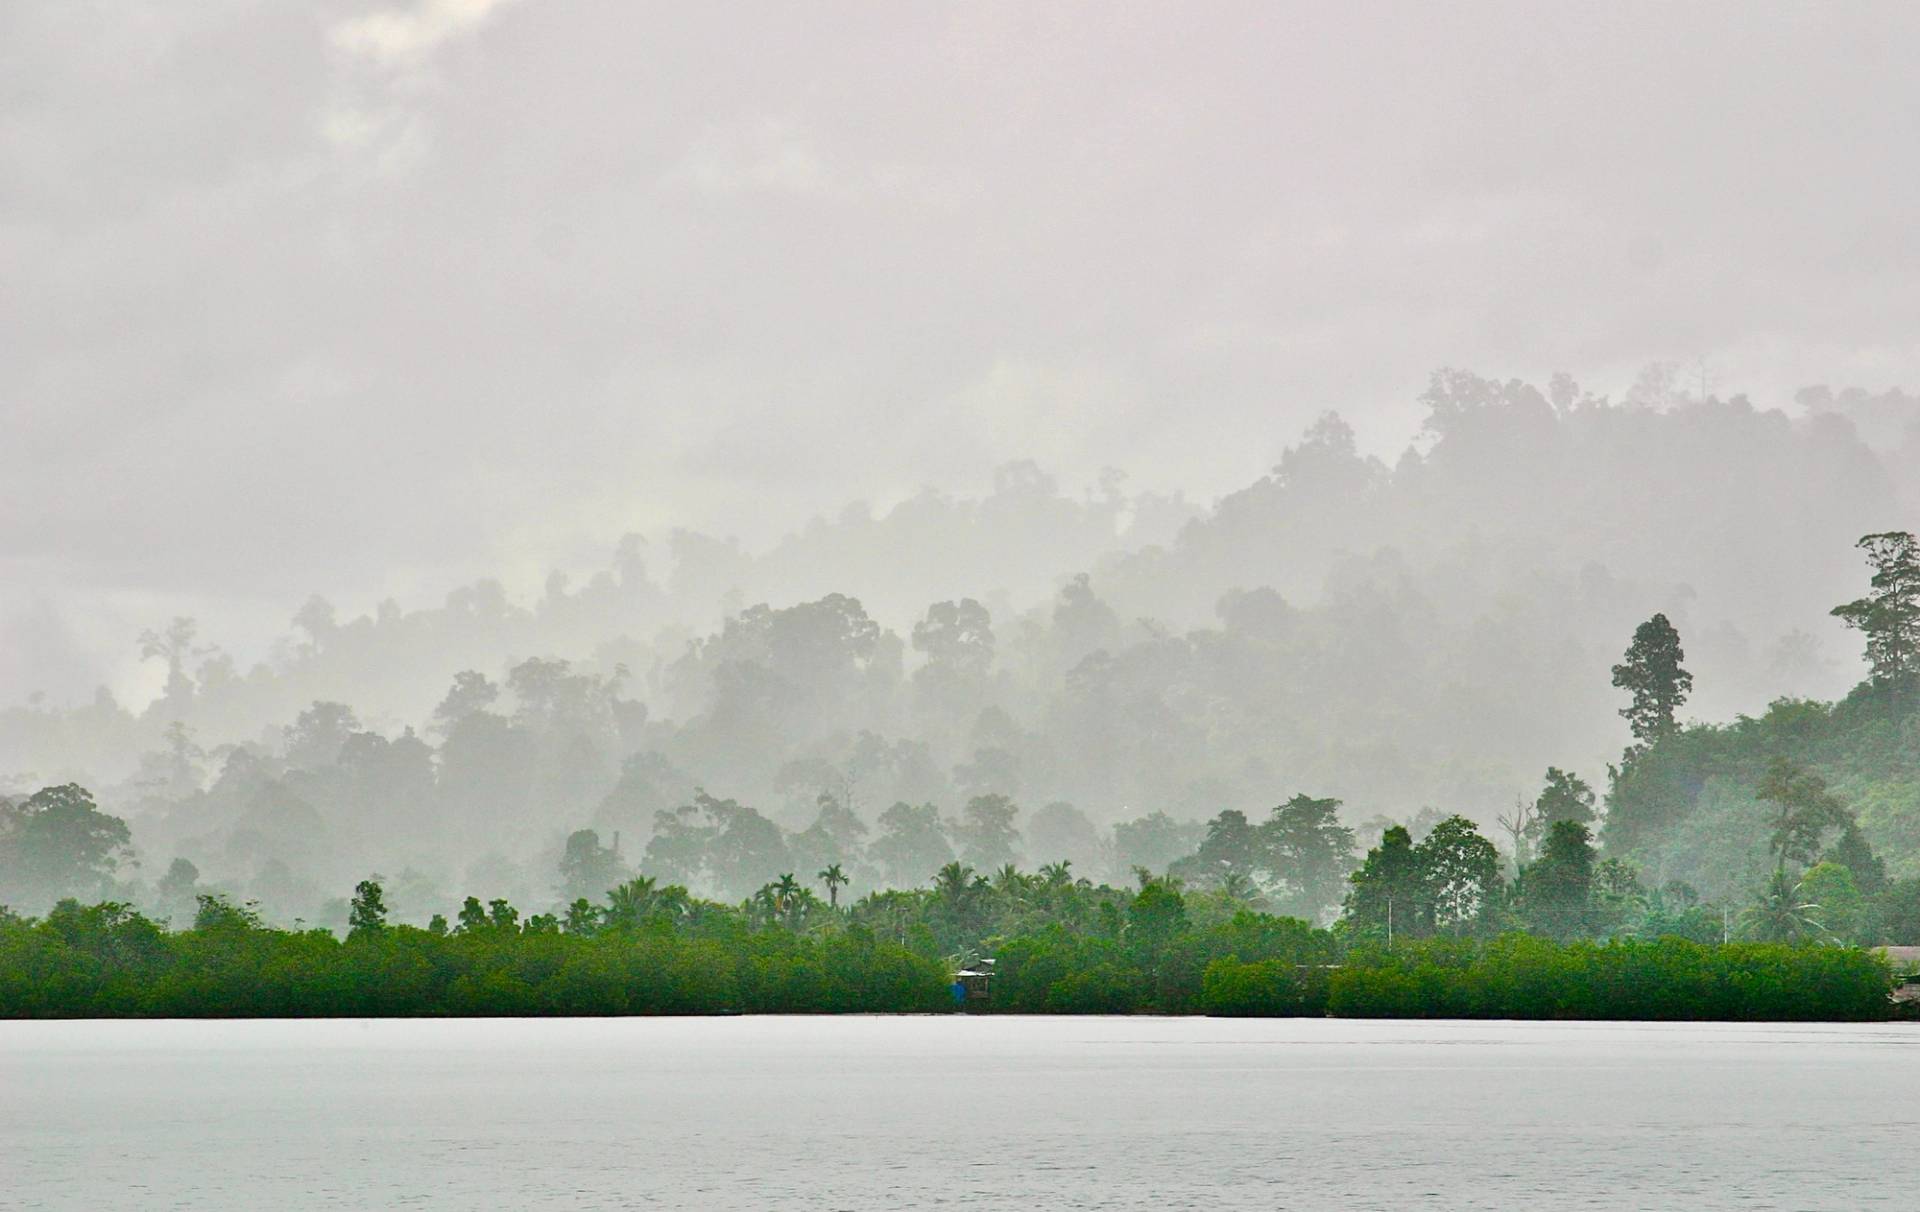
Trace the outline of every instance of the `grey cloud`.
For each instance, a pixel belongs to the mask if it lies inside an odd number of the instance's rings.
[[[1385,456],[1410,438],[1425,372],[1444,363],[1540,378],[1561,367],[1620,392],[1648,359],[1705,357],[1725,388],[1783,404],[1804,381],[1920,382],[1912,129],[1920,88],[1901,56],[1918,22],[1909,6],[1332,5],[707,7],[519,3],[94,5],[49,0],[0,13],[0,346],[0,582],[86,610],[187,598],[294,602],[315,587],[364,596],[489,572],[534,535],[608,542],[637,519],[704,526],[761,544],[810,513],[935,485],[978,485],[1000,461],[1034,454],[1070,483],[1120,464],[1142,484],[1211,495],[1245,482],[1318,412],[1338,406]]]

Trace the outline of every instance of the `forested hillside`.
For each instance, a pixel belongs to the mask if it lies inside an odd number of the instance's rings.
[[[1562,376],[1543,388],[1443,371],[1423,394],[1424,427],[1391,462],[1367,455],[1331,412],[1283,452],[1269,475],[1209,506],[1129,488],[1119,473],[1075,496],[1030,464],[1012,465],[977,499],[929,491],[886,510],[857,505],[762,552],[689,531],[623,540],[608,566],[576,578],[559,571],[527,602],[483,580],[428,608],[384,602],[361,614],[315,598],[291,611],[292,629],[271,655],[242,662],[189,619],[159,620],[138,645],[162,684],[151,704],[19,702],[0,710],[0,789],[19,807],[38,789],[82,785],[106,820],[73,870],[34,867],[25,824],[13,823],[6,899],[25,909],[114,889],[179,916],[206,889],[257,901],[272,919],[344,922],[344,888],[378,871],[398,912],[416,921],[474,891],[554,907],[639,870],[732,904],[783,874],[843,867],[853,894],[918,884],[956,858],[982,871],[1069,859],[1076,874],[1120,882],[1191,859],[1226,812],[1254,825],[1296,800],[1336,804],[1332,818],[1370,845],[1397,821],[1417,835],[1456,815],[1500,841],[1508,868],[1528,857],[1529,836],[1500,826],[1543,800],[1588,795],[1607,855],[1634,862],[1650,888],[1678,879],[1730,912],[1772,869],[1759,786],[1777,757],[1822,777],[1891,875],[1920,874],[1911,711],[1863,670],[1833,606],[1863,592],[1856,538],[1897,529],[1920,512],[1920,404],[1898,393],[1808,391],[1790,412],[1687,394],[1672,372],[1650,373],[1624,401],[1596,399]],[[1658,613],[1683,637],[1691,684],[1672,734],[1630,759],[1610,671],[1637,627]],[[1336,894],[1299,911],[1332,914]]]

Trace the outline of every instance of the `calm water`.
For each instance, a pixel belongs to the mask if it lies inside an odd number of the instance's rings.
[[[1920,1029],[1902,1028],[908,1017],[904,1018],[238,1023],[0,1023],[0,1205],[8,1209],[478,1209],[721,1208],[1296,1209],[1520,1208],[1837,1209],[1913,1207],[1920,1168]]]

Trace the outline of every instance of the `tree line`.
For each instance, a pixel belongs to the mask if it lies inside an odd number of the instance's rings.
[[[436,603],[300,606],[274,649],[244,658],[188,618],[158,625],[139,642],[160,697],[140,708],[106,695],[0,705],[0,797],[76,782],[131,828],[150,885],[176,856],[277,921],[342,922],[346,887],[377,870],[407,916],[484,886],[530,906],[545,899],[567,833],[588,827],[638,871],[660,812],[692,806],[683,852],[722,822],[692,803],[696,787],[760,814],[792,844],[828,791],[872,831],[889,807],[934,805],[953,858],[991,869],[955,832],[969,800],[999,794],[1019,804],[1023,865],[1071,859],[1079,872],[1114,881],[1192,853],[1128,845],[1116,825],[1189,826],[1230,807],[1257,819],[1294,792],[1344,799],[1360,847],[1378,841],[1381,815],[1412,827],[1427,806],[1493,826],[1493,815],[1550,765],[1584,774],[1604,795],[1603,760],[1617,751],[1604,666],[1656,605],[1685,633],[1703,704],[1718,718],[1782,692],[1835,696],[1849,679],[1811,623],[1853,575],[1843,541],[1900,512],[1912,478],[1889,474],[1850,426],[1859,410],[1836,397],[1794,418],[1737,400],[1689,399],[1657,376],[1625,402],[1597,400],[1566,379],[1535,385],[1443,371],[1420,399],[1427,419],[1400,458],[1371,458],[1337,415],[1320,419],[1253,482],[1205,510],[1129,492],[1117,476],[1080,495],[1030,465],[1009,465],[980,497],[927,493],[887,510],[825,518],[765,554],[689,532],[622,539],[601,566],[555,577],[525,598],[492,581],[457,587]],[[743,815],[731,838],[756,866],[658,873],[731,901],[783,873],[819,870],[811,848],[784,855]],[[902,818],[895,863],[844,861],[849,894],[918,880],[946,860],[906,849],[934,837]],[[1920,874],[1920,848],[1891,843],[1920,818],[1909,796],[1862,811],[1863,827],[1896,875]],[[1095,845],[1062,850],[1038,826],[1062,804],[1091,820]],[[1684,876],[1713,902],[1745,871]],[[1715,467],[1710,507],[1702,506],[1699,467]]]
[[[123,904],[63,902],[40,921],[0,914],[0,1018],[117,1017],[382,1017],[929,1012],[956,1009],[948,985],[955,963],[979,963],[975,955],[937,955],[941,930],[976,930],[986,911],[978,884],[952,883],[912,906],[876,899],[809,924],[695,901],[679,890],[627,886],[583,914],[521,916],[508,902],[468,900],[454,925],[438,919],[428,929],[387,923],[378,885],[366,880],[355,892],[350,933],[276,929],[244,908],[207,895],[190,930],[170,931]],[[1885,961],[1859,949],[1773,944],[1702,945],[1678,938],[1564,943],[1522,935],[1376,945],[1296,920],[1234,908],[1224,897],[1188,896],[1167,880],[1151,880],[1134,893],[1054,887],[1016,934],[996,937],[992,995],[967,1009],[995,1013],[1142,1013],[1265,1016],[1874,1020],[1891,1014]]]
[[[1859,743],[1883,775],[1911,769],[1920,668],[1920,551],[1910,534],[1888,532],[1860,541],[1873,569],[1869,595],[1834,610],[1866,638],[1870,677],[1841,705],[1780,703],[1763,718],[1720,728],[1679,721],[1692,684],[1677,628],[1661,613],[1641,624],[1612,675],[1633,740],[1610,772],[1604,815],[1594,789],[1576,774],[1549,767],[1540,792],[1500,819],[1506,851],[1461,814],[1385,825],[1364,854],[1336,799],[1297,794],[1257,823],[1235,809],[1217,813],[1184,854],[1136,867],[1136,890],[1080,877],[1066,858],[1029,872],[1019,866],[1018,806],[1005,795],[978,795],[953,822],[930,806],[895,805],[874,840],[846,801],[823,793],[814,827],[791,836],[749,808],[702,793],[661,816],[637,874],[592,829],[575,830],[558,858],[554,907],[525,917],[507,898],[467,898],[451,921],[437,911],[420,927],[391,922],[383,880],[363,879],[342,909],[347,939],[629,938],[637,931],[707,942],[765,938],[886,944],[939,970],[990,952],[1005,962],[1006,1005],[1193,1008],[1215,962],[1217,983],[1248,980],[1231,965],[1252,965],[1302,998],[1362,998],[1349,976],[1320,987],[1310,972],[1350,964],[1404,974],[1409,955],[1443,972],[1472,972],[1496,941],[1522,935],[1569,947],[1640,942],[1862,944],[1920,937],[1920,880],[1889,878],[1856,813],[1814,766]],[[167,950],[174,934],[129,904],[109,899],[82,909],[75,891],[111,894],[131,840],[125,822],[100,810],[85,789],[68,783],[0,807],[0,871],[31,899],[64,898],[42,923],[9,915],[11,939],[64,940],[84,917],[116,940],[109,952]],[[1684,878],[1651,883],[1644,872],[1672,862],[1695,798],[1747,770],[1753,811],[1743,841],[1766,862],[1740,900],[1705,901]],[[192,933],[243,925],[244,936],[311,948],[333,930],[273,930],[252,906],[198,885],[190,865],[177,861],[147,892],[152,899],[194,908]],[[820,862],[812,872],[778,871],[735,898],[714,899],[689,889],[723,871],[737,880],[802,855]],[[867,890],[841,904],[853,867],[877,861],[904,872],[941,863],[931,877]],[[764,963],[813,962],[765,941]],[[1062,836],[1089,824],[1063,809],[1050,815]]]

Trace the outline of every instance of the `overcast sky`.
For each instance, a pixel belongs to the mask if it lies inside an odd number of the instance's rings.
[[[856,496],[884,504],[925,483],[970,490],[999,462],[1026,455],[1078,484],[1108,463],[1206,500],[1257,475],[1316,412],[1337,406],[1383,454],[1410,438],[1426,372],[1444,363],[1533,378],[1563,368],[1617,395],[1649,359],[1705,360],[1715,387],[1782,404],[1805,382],[1920,387],[1920,227],[1917,223],[1915,5],[1757,5],[658,4],[577,0],[420,0],[398,5],[237,0],[0,0],[0,640],[0,697],[17,702],[31,678],[82,681],[101,652],[178,608],[271,631],[314,589],[359,607],[385,592],[421,602],[482,571],[526,574],[602,551],[621,531],[688,523],[761,541]]]

